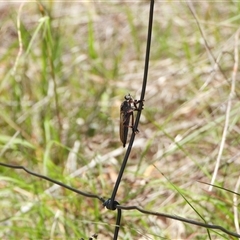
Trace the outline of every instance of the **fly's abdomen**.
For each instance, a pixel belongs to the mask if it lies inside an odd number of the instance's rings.
[[[127,140],[128,132],[130,117],[132,111],[131,104],[126,100],[121,104],[120,113],[120,124],[119,131],[121,142],[123,143],[123,147],[125,147]]]
[[[129,121],[129,117],[124,116],[127,115],[122,112],[120,114],[120,137],[122,144],[123,142],[123,147],[125,147],[127,140],[128,133]]]

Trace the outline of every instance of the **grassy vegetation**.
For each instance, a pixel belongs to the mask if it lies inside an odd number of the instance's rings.
[[[118,135],[119,108],[124,96],[129,93],[138,98],[141,90],[146,42],[149,1],[127,2],[123,1],[101,2],[71,2],[45,1],[43,5],[39,3],[0,3],[1,34],[0,57],[0,162],[19,165],[62,182],[83,191],[109,198],[119,171],[124,152]],[[234,212],[234,207],[238,210],[238,196],[226,190],[239,192],[240,86],[238,68],[235,85],[233,71],[240,45],[236,37],[240,22],[240,3],[236,1],[222,2],[193,2],[207,45],[186,2],[156,1],[149,77],[143,113],[139,130],[116,200],[123,205],[137,205],[149,210],[171,214],[218,225],[237,233],[238,217]],[[0,239],[86,239],[96,233],[99,239],[112,239],[116,213],[104,209],[100,201],[89,199],[18,170],[0,166]],[[209,230],[169,219],[142,214],[136,211],[124,211],[118,239],[232,239],[220,231]],[[219,170],[214,184],[220,186],[210,192],[207,183],[211,182],[217,158],[221,159]],[[222,143],[224,128],[226,128],[226,140]],[[219,62],[217,67],[214,58]]]

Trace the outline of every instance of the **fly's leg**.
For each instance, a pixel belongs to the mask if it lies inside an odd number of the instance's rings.
[[[134,124],[134,115],[132,111],[132,127],[130,128],[132,128],[134,133],[136,134],[140,132],[139,131],[138,129],[134,130],[133,128]],[[136,110],[139,111],[139,110],[140,109]]]
[[[134,123],[133,109],[132,111],[131,109],[128,113],[126,118],[123,124],[124,126],[125,127],[132,128]],[[131,117],[132,119],[132,125],[131,126],[129,125],[130,119]]]
[[[143,109],[144,104],[143,103],[141,109],[136,105],[139,104],[140,102],[144,102],[146,100],[134,100],[133,103],[135,112],[136,111],[144,110]]]
[[[134,124],[134,116],[133,111],[135,110],[140,111],[138,110],[140,109],[136,109],[132,110],[129,112],[129,115],[126,120],[129,120],[125,122],[129,122],[127,123],[129,124],[130,120],[131,117],[131,121],[132,125],[129,125],[123,124],[125,126],[123,127],[132,128],[135,134],[139,133],[139,130],[138,129],[134,130],[133,128]]]
[[[133,103],[134,108],[133,111],[139,111],[143,110],[143,108],[144,104],[143,103],[141,108],[138,106],[136,105],[138,104],[144,101],[145,100],[134,100]],[[132,128],[133,128],[134,122],[134,116],[132,113]],[[134,130],[134,128],[133,130],[135,134],[139,133],[139,130],[138,129]]]

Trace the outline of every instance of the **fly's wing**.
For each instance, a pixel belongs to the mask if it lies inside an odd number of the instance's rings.
[[[123,144],[123,146],[124,148],[127,141],[128,132],[129,122],[131,114],[129,112],[129,108],[131,111],[131,107],[129,107],[129,105],[127,101],[125,101],[121,104],[120,113],[120,125],[119,132],[121,141]]]

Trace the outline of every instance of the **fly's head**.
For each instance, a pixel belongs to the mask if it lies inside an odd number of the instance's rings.
[[[131,95],[129,94],[124,97],[126,101],[131,102],[133,102],[133,99]]]
[[[129,94],[124,97],[125,101],[124,100],[123,105],[127,106],[128,104],[128,107],[135,111],[139,111],[143,109],[143,107],[140,109],[138,108],[137,104],[140,104],[138,103],[145,101],[143,100],[134,100],[130,94]],[[143,106],[143,104],[141,105]]]

